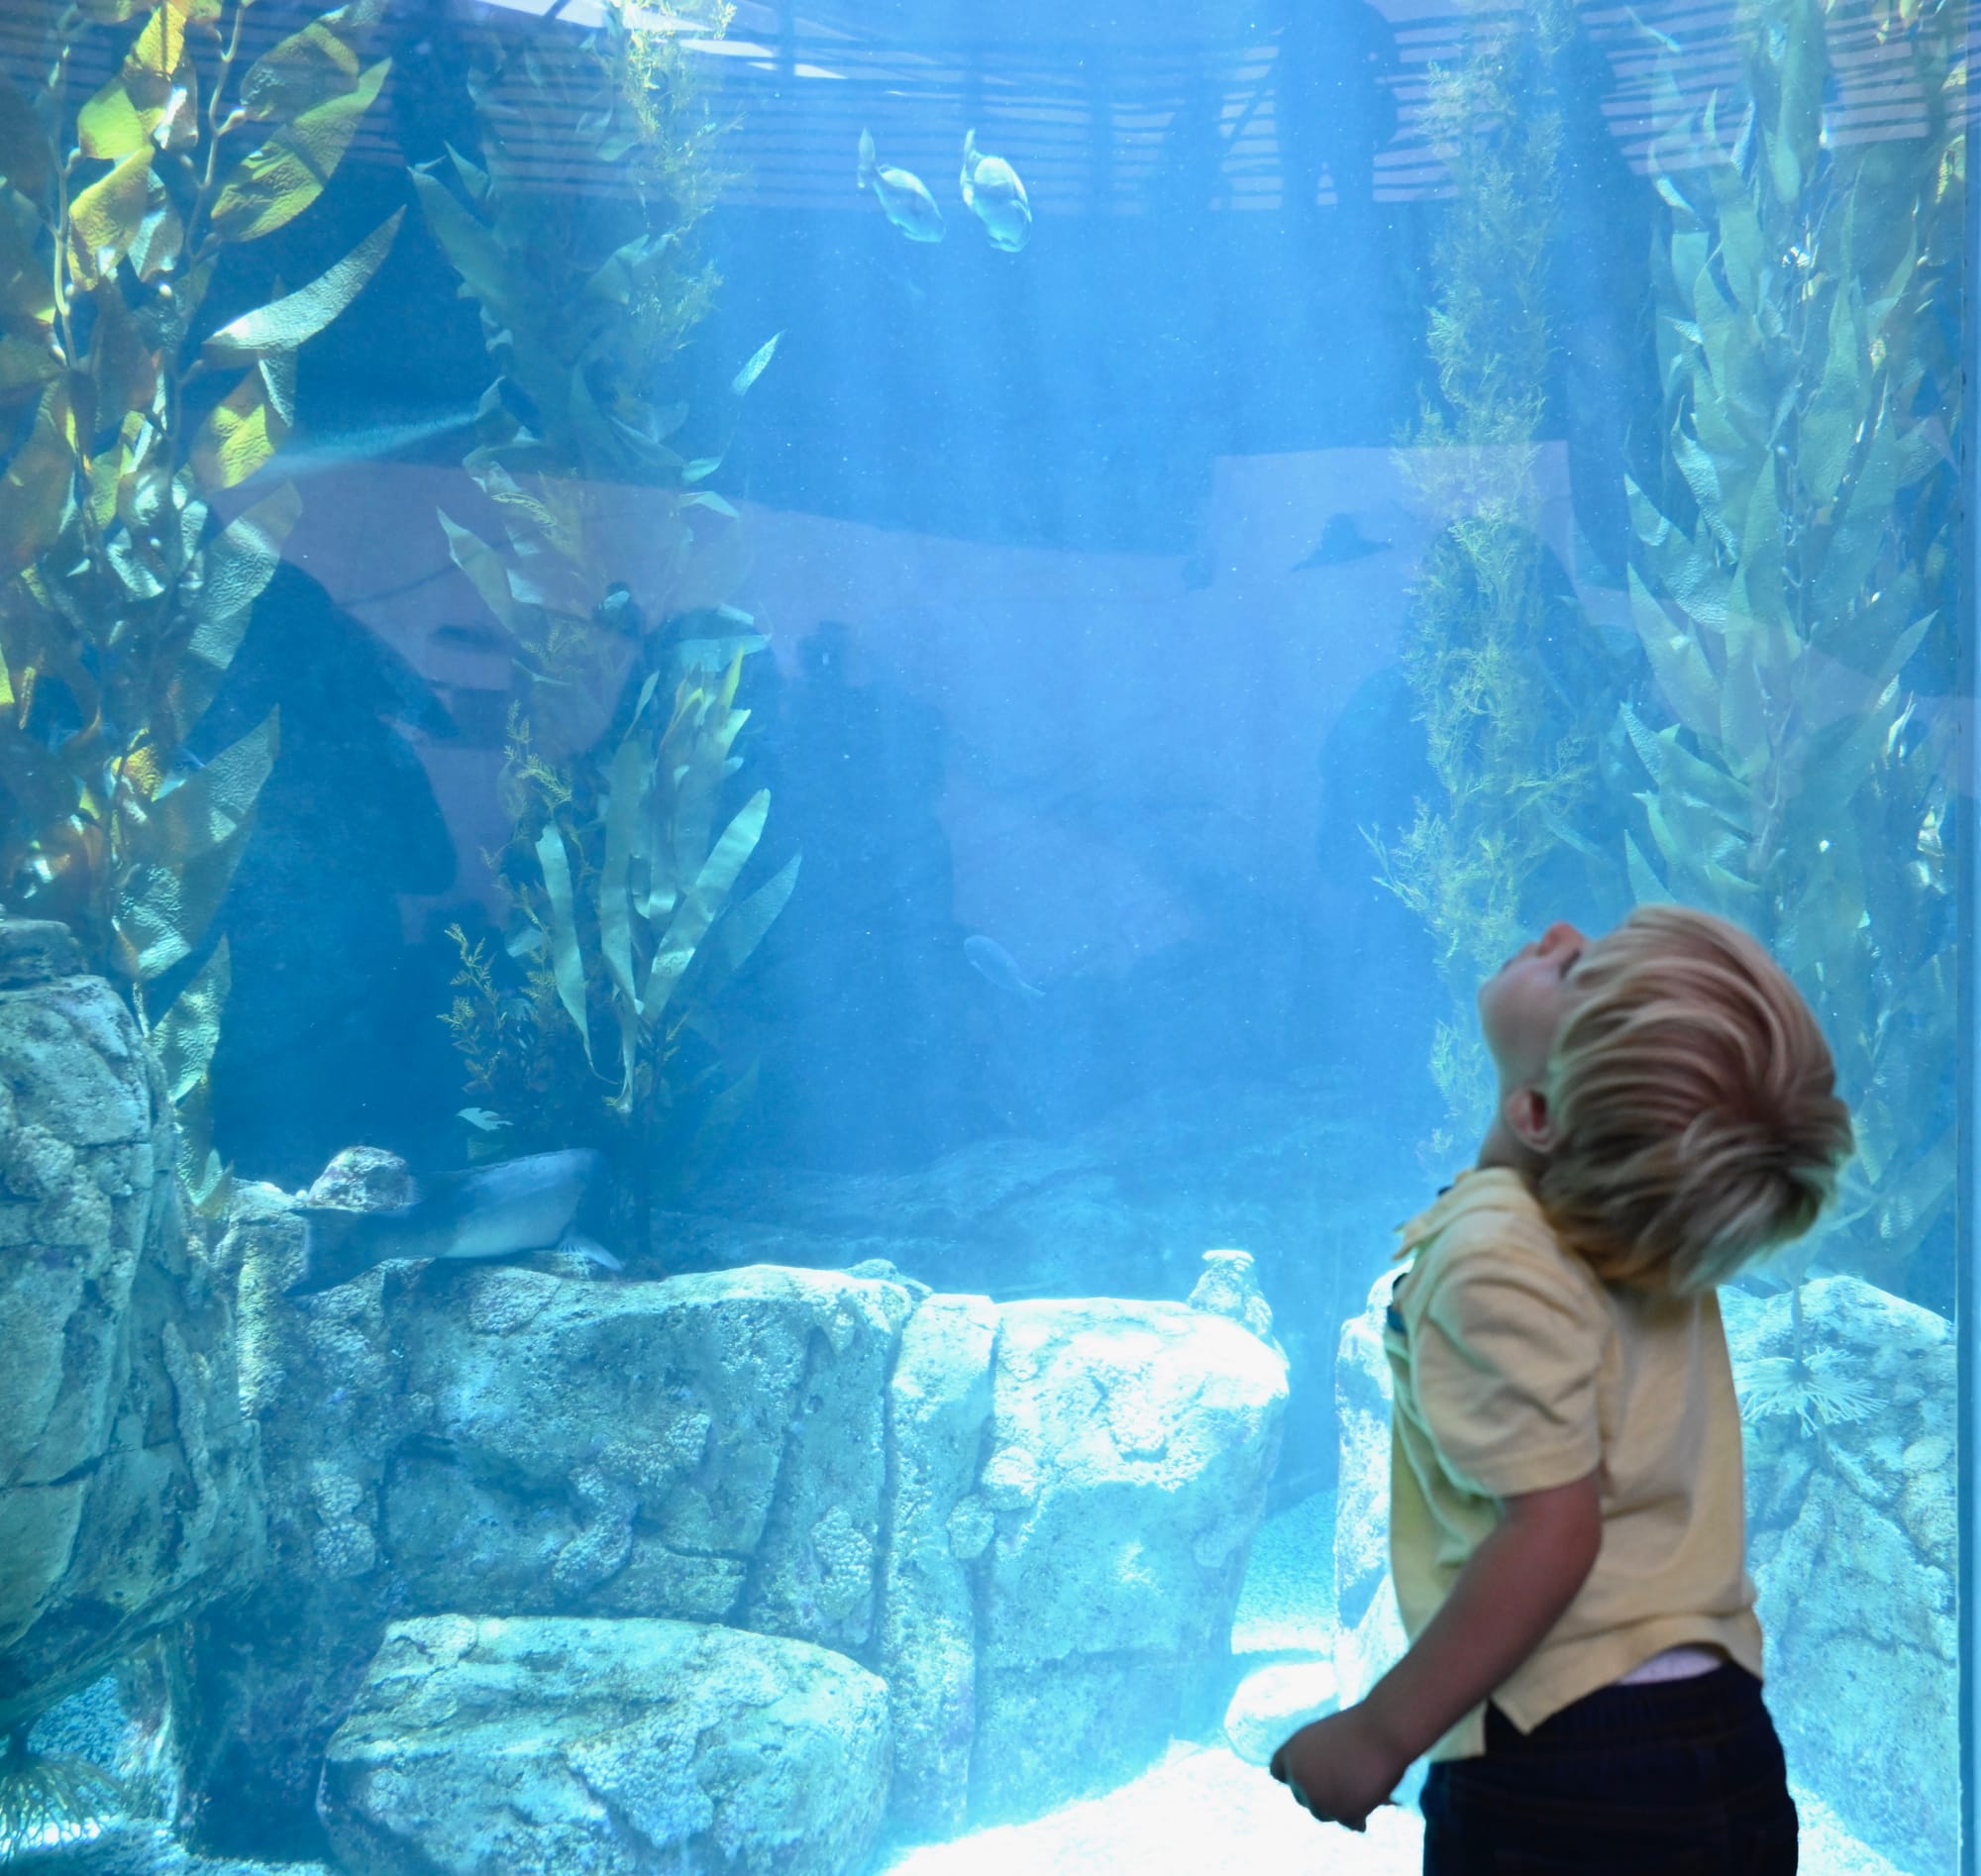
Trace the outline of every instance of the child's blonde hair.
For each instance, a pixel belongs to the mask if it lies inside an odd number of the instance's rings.
[[[1673,904],[1637,907],[1616,930],[1589,945],[1577,967],[1542,1085],[1558,1140],[1536,1181],[1539,1199],[1559,1235],[1606,1281],[1690,1296],[1725,1282],[1770,1249],[1807,1232],[1834,1192],[1839,1167],[1855,1148],[1847,1107],[1834,1094],[1832,1057],[1810,1008],[1782,970],[1756,941],[1723,919]]]

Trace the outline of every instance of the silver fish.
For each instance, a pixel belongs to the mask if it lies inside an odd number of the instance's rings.
[[[973,130],[966,134],[960,183],[964,202],[983,223],[993,246],[1005,252],[1018,252],[1028,243],[1033,219],[1024,185],[1010,164],[1003,158],[979,152]]]
[[[983,977],[1002,990],[1027,998],[1042,998],[1045,992],[1029,983],[1010,954],[993,940],[982,934],[973,934],[964,941],[963,950],[968,961]]]
[[[411,1203],[370,1211],[334,1207],[304,1207],[305,1241],[303,1275],[287,1288],[290,1296],[309,1295],[344,1284],[388,1259],[490,1259],[556,1247],[571,1237],[580,1206],[602,1171],[603,1155],[591,1149],[574,1149],[535,1155],[423,1180]]]
[[[891,223],[909,239],[922,242],[942,241],[945,231],[942,215],[930,191],[918,177],[900,168],[879,164],[872,133],[863,127],[859,145],[858,184],[861,189],[872,188]]]

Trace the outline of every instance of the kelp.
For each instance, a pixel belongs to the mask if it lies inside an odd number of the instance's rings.
[[[187,1183],[196,1201],[213,1199],[222,1174],[206,1138],[207,1079],[230,968],[223,944],[157,1008],[160,982],[199,952],[243,851],[278,740],[273,714],[201,766],[186,744],[218,689],[301,509],[294,487],[280,481],[221,527],[210,502],[265,469],[293,425],[296,350],[345,311],[385,259],[398,214],[309,285],[212,330],[206,307],[224,299],[229,253],[303,214],[326,186],[388,69],[361,56],[384,0],[351,0],[246,62],[241,51],[246,0],[117,0],[51,13],[46,79],[30,96],[0,82],[0,906],[71,925],[92,967],[123,985],[163,1058],[180,1113]],[[110,33],[123,49],[110,77],[85,99],[72,96],[68,73],[87,40]]]
[[[713,1001],[782,910],[795,880],[795,859],[746,892],[742,884],[768,818],[768,793],[733,799],[743,666],[766,642],[726,596],[739,565],[735,510],[711,485],[722,451],[687,452],[688,404],[660,392],[711,302],[716,276],[694,256],[694,229],[715,198],[714,125],[675,33],[631,29],[615,7],[598,35],[558,49],[539,42],[474,77],[479,160],[456,152],[415,178],[426,221],[478,309],[497,378],[483,399],[468,468],[500,531],[438,517],[452,557],[513,643],[517,680],[500,788],[512,834],[490,861],[507,909],[499,941],[453,931],[463,959],[447,1023],[508,1150],[587,1139],[629,1147],[642,1180],[668,1179],[657,1138],[697,1114],[704,1129],[742,1104],[751,1076],[724,1063]],[[576,124],[583,155],[616,168],[621,186],[576,197],[547,190],[528,172],[527,148],[543,126]],[[611,525],[635,489],[646,558],[637,593],[615,564]],[[733,375],[732,408],[773,360],[773,338]]]
[[[1894,1286],[1952,1201],[1956,918],[1944,856],[1953,801],[1953,718],[1934,703],[1955,688],[1958,458],[1964,422],[1957,346],[1964,156],[1964,8],[1898,0],[1871,10],[1882,33],[1905,44],[1924,111],[1922,135],[1833,148],[1825,135],[1826,30],[1845,9],[1812,0],[1745,0],[1742,98],[1687,111],[1668,67],[1661,76],[1666,123],[1651,153],[1667,224],[1655,255],[1666,447],[1662,486],[1630,489],[1636,544],[1630,575],[1631,614],[1653,677],[1650,696],[1619,712],[1616,739],[1638,781],[1626,858],[1635,896],[1702,903],[1756,931],[1792,973],[1824,1021],[1860,1146],[1824,1254]]]
[[[1551,339],[1543,292],[1559,183],[1561,121],[1552,82],[1574,21],[1566,0],[1542,0],[1533,7],[1472,18],[1467,56],[1430,74],[1428,129],[1456,187],[1435,251],[1428,341],[1440,396],[1427,400],[1400,461],[1404,473],[1444,523],[1413,584],[1404,671],[1418,701],[1440,799],[1418,801],[1408,829],[1370,837],[1385,884],[1425,920],[1455,1011],[1436,1025],[1430,1067],[1448,1112],[1427,1148],[1440,1161],[1488,1123],[1494,1084],[1471,1010],[1475,989],[1530,932],[1535,878],[1563,849],[1598,854],[1587,833],[1596,780],[1595,756],[1616,690],[1566,574],[1532,525],[1539,506],[1534,474],[1544,414]]]

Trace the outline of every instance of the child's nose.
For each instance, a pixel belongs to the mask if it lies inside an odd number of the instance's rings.
[[[1548,927],[1541,937],[1539,947],[1541,955],[1547,955],[1565,946],[1581,945],[1584,941],[1583,936],[1577,927],[1566,921],[1556,921]]]

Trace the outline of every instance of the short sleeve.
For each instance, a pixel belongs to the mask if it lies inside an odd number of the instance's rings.
[[[1502,1499],[1567,1484],[1594,1471],[1602,1456],[1597,1388],[1607,1332],[1598,1298],[1538,1257],[1500,1248],[1458,1259],[1439,1274],[1410,1334],[1410,1371],[1419,1410],[1446,1469],[1461,1489]]]

